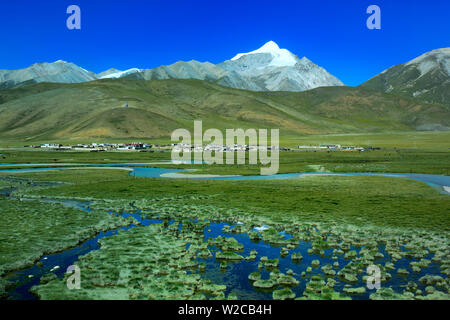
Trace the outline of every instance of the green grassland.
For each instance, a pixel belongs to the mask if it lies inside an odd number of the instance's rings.
[[[65,170],[64,173],[58,171],[20,174],[20,176],[35,180],[71,182],[71,184],[29,193],[39,196],[70,198],[107,199],[130,201],[135,200],[171,197],[188,195],[194,197],[208,197],[201,200],[189,200],[196,204],[209,204],[215,207],[238,210],[243,215],[250,214],[258,214],[274,220],[280,219],[285,220],[290,218],[311,221],[327,221],[342,222],[360,225],[374,225],[381,226],[423,228],[437,230],[450,230],[450,200],[448,196],[439,193],[424,183],[403,179],[379,177],[347,177],[317,176],[305,177],[293,180],[243,181],[221,181],[176,179],[178,180],[134,178],[119,170]]]
[[[343,146],[370,146],[379,147],[387,149],[406,149],[434,151],[450,151],[450,132],[446,131],[431,131],[425,132],[411,131],[409,132],[395,132],[373,133],[336,134],[320,135],[305,135],[289,137],[280,137],[281,145],[286,145],[291,147],[295,147],[299,145],[340,144]]]
[[[440,152],[432,152],[417,150],[386,150],[365,152],[303,151],[280,152],[279,173],[313,172],[317,171],[328,172],[378,172],[401,173],[418,173],[439,174],[448,175],[450,167],[450,152],[446,151]],[[177,165],[165,164],[153,166],[157,167],[174,168],[195,169],[191,174],[196,174],[249,175],[259,175],[261,165],[249,165],[247,153],[246,165],[230,164],[215,165],[203,164]]]
[[[170,152],[156,152],[152,153],[146,152],[98,152],[93,153],[89,152],[43,151],[38,149],[3,149],[1,152],[0,163],[72,163],[136,163],[141,162],[143,163],[152,161],[169,160],[171,156]]]

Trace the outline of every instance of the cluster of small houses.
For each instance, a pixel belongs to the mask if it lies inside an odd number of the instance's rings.
[[[29,145],[24,147],[63,151],[65,150],[82,151],[89,151],[94,152],[118,150],[119,151],[145,151],[150,149],[162,151],[171,149],[175,152],[225,152],[248,151],[269,151],[273,150],[286,151],[291,151],[291,149],[277,146],[265,146],[247,145],[235,144],[230,146],[211,144],[205,146],[199,145],[182,144],[160,145],[155,145],[139,142],[135,142],[131,143],[116,144],[102,143],[96,143],[71,145],[53,144]],[[331,150],[354,151],[377,150],[381,148],[367,147],[343,146],[336,144],[324,144],[317,146],[298,145],[298,150]]]
[[[367,147],[347,146],[342,146],[339,144],[322,144],[318,146],[310,146],[300,145],[299,144],[298,149],[309,150],[333,150],[352,151],[356,151],[375,150],[380,150],[380,148],[378,147]]]
[[[235,144],[230,146],[224,145],[209,144],[205,146],[200,145],[182,144],[172,144],[172,150],[175,152],[181,152],[185,153],[190,152],[225,152],[248,151],[252,151],[277,150],[284,151],[291,150],[283,147],[273,146],[259,146],[247,145]]]
[[[48,149],[60,151],[68,150],[81,151],[89,151],[94,152],[115,150],[132,151],[139,151],[149,149],[155,146],[154,145],[138,142],[133,142],[135,143],[115,144],[102,143],[80,144],[66,146],[61,144],[47,144],[24,146],[26,147],[35,148]]]

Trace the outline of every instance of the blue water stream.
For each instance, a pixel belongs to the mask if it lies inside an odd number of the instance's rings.
[[[184,174],[183,178],[192,179],[228,180],[257,180],[280,179],[297,179],[303,176],[315,175],[373,176],[410,179],[423,182],[434,188],[441,193],[450,195],[449,188],[450,190],[450,176],[428,174],[406,173],[383,173],[367,172],[337,173],[315,172],[303,172],[301,173],[295,173],[268,175],[242,176],[208,176],[194,175],[190,177]],[[173,173],[185,173],[189,170],[179,169],[149,168],[150,167],[136,166],[138,164],[124,164],[117,163],[113,164],[84,164],[76,166],[58,167],[25,168],[17,169],[6,169],[0,170],[0,173],[37,172],[41,171],[74,169],[98,167],[112,169],[120,169],[129,170],[131,175],[136,177],[157,178],[167,178],[164,174]],[[36,163],[37,164],[25,164],[28,165],[48,165]],[[443,187],[448,187],[446,191]]]

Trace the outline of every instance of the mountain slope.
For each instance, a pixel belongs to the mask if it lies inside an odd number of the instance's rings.
[[[174,79],[155,81],[148,81],[124,79],[106,79],[80,84],[54,84],[42,83],[11,90],[0,90],[0,138],[12,140],[79,139],[102,138],[139,138],[168,137],[175,128],[192,128],[194,120],[203,120],[203,128],[280,128],[281,134],[312,134],[397,131],[432,128],[448,129],[450,125],[449,108],[442,106],[423,103],[364,88],[336,87],[325,87],[303,92],[255,92],[224,87],[207,81]],[[127,101],[129,108],[123,107]]]
[[[37,63],[25,69],[11,70],[0,70],[0,89],[11,88],[27,84],[43,82],[62,83],[78,83],[90,81],[97,79],[95,74],[80,67],[79,67],[72,63],[68,63],[60,60],[53,63]]]
[[[144,80],[155,80],[178,79],[193,79],[215,81],[225,74],[223,70],[208,62],[203,63],[193,60],[188,62],[180,61],[168,66],[162,66],[152,69],[141,70],[141,72],[132,74],[124,77],[129,79]]]
[[[407,63],[395,66],[387,70],[364,83],[362,86],[374,89],[418,99],[426,102],[450,105],[450,48],[441,48],[424,54]]]

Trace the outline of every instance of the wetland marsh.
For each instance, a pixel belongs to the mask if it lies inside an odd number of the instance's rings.
[[[15,169],[28,170],[3,172],[0,176],[0,189],[7,190],[0,199],[2,218],[2,247],[1,278],[2,297],[10,299],[315,299],[449,299],[450,245],[450,196],[421,181],[372,175],[307,175],[290,179],[237,180],[233,179],[161,179],[161,174],[179,172],[190,166],[163,165],[164,169],[148,168],[149,164],[134,167],[137,173],[154,172],[149,178],[123,170],[108,170],[97,163],[76,169],[70,167],[49,171],[42,171],[48,161],[40,164],[41,170],[23,167],[17,161]],[[81,290],[67,290],[65,269],[72,263],[81,268]],[[366,268],[372,264],[381,269],[381,290],[368,290]],[[125,161],[116,165],[126,169]]]

